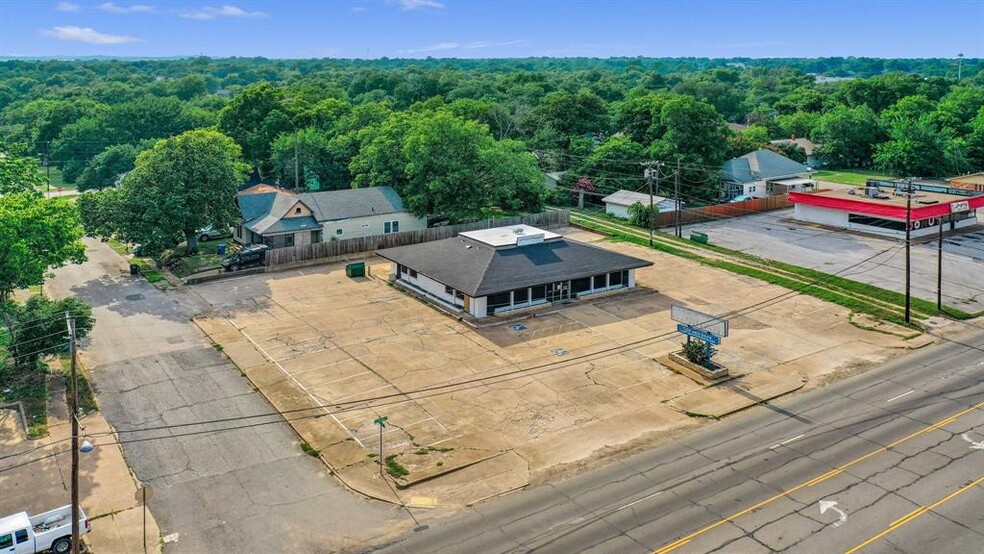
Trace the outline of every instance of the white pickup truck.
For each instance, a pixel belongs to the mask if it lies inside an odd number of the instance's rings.
[[[44,552],[49,550],[58,554],[64,554],[71,551],[72,528],[71,523],[71,505],[33,516],[23,512],[0,518],[0,554],[32,554]],[[80,507],[79,531],[81,536],[91,530],[89,522]]]

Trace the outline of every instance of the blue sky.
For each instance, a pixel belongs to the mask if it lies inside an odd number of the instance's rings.
[[[984,57],[984,0],[924,0],[920,1],[834,0],[821,1],[779,0],[610,1],[568,0],[214,0],[146,0],[109,2],[80,0],[0,0],[0,56],[83,56],[98,55],[150,57],[192,55],[292,58],[329,57],[463,57],[585,56],[804,57],[841,56],[906,57],[953,57],[960,51],[970,58]]]

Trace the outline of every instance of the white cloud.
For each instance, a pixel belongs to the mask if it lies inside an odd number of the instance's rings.
[[[433,8],[437,9],[444,8],[444,4],[436,0],[398,0],[403,10],[414,10],[424,8]]]
[[[265,12],[259,11],[246,11],[238,7],[231,5],[224,5],[218,8],[210,7],[205,7],[187,10],[180,13],[181,17],[189,19],[204,20],[210,20],[223,17],[242,18],[264,18],[269,16]]]
[[[116,5],[114,2],[108,2],[99,5],[98,8],[103,11],[111,13],[121,14],[140,13],[150,13],[156,11],[154,7],[146,5],[136,4],[125,6]]]
[[[493,47],[517,45],[527,43],[526,39],[520,40],[498,41],[472,41],[467,43],[447,42],[441,42],[413,49],[403,50],[400,52],[409,54],[418,53],[422,53],[460,49],[480,49]]]
[[[100,33],[89,27],[67,26],[57,26],[43,31],[43,35],[49,37],[61,40],[82,42],[92,44],[120,44],[140,41],[140,39],[134,37],[121,35],[113,35]]]
[[[81,6],[77,4],[69,2],[63,1],[56,4],[56,10],[63,12],[72,12],[72,13],[81,11]]]

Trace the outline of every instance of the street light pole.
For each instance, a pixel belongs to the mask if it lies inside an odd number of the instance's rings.
[[[942,274],[943,234],[944,216],[940,216],[940,218],[938,233],[938,259],[937,268],[938,272],[937,277],[937,309],[939,313],[942,313]]]
[[[912,178],[907,179],[906,208],[905,248],[905,297],[904,320],[907,324],[911,322],[911,297],[910,258],[911,234],[911,209],[912,187]]]

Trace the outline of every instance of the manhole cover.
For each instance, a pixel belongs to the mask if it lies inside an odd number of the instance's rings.
[[[568,354],[569,353],[566,349],[562,348],[558,348],[553,350],[552,349],[552,353],[557,356],[563,356]]]
[[[144,295],[143,295],[139,293],[135,293],[137,294],[133,294],[127,295],[126,294],[125,299],[129,301],[135,301],[144,299]]]
[[[526,326],[522,324],[515,324],[510,326],[510,329],[514,331],[519,332],[527,330]]]

